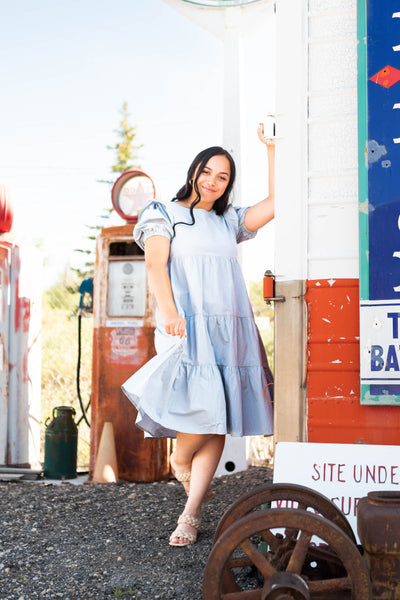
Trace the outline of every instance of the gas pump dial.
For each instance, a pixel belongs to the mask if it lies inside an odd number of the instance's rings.
[[[130,170],[123,173],[116,181],[112,189],[112,204],[117,213],[125,220],[133,223],[137,222],[138,218],[140,212],[147,202],[155,198],[155,187],[151,178],[144,172],[140,170]]]

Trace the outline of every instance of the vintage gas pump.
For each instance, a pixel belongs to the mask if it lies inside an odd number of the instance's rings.
[[[9,188],[0,184],[0,465],[17,467],[40,468],[40,402],[41,380],[41,275],[41,258],[37,249],[20,244],[10,232],[12,227],[13,215]]]
[[[148,289],[143,251],[133,240],[133,230],[140,211],[147,201],[155,197],[154,183],[143,171],[133,170],[123,173],[112,188],[112,202],[117,213],[125,220],[126,224],[103,229],[97,240],[93,309],[94,321],[92,386],[91,469],[92,474],[104,423],[113,422],[119,474],[120,478],[130,481],[155,481],[169,478],[169,440],[144,439],[144,433],[135,426],[136,410],[121,390],[121,385],[137,370],[155,354],[153,339],[155,323],[153,302]]]

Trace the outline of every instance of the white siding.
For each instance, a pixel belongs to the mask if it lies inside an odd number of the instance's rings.
[[[277,58],[276,81],[276,109],[277,117],[276,168],[275,270],[278,281],[304,281],[307,276],[307,185],[308,161],[307,132],[308,67],[307,62],[308,34],[308,0],[279,0],[276,4],[276,54]]]
[[[336,277],[353,278],[358,277],[358,233],[357,142],[357,17],[356,0],[309,0],[308,27],[309,34],[308,49],[308,196],[307,227],[308,231],[307,274],[309,279]]]

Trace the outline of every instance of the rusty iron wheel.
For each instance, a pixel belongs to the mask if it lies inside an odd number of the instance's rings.
[[[261,600],[310,600],[310,594],[308,586],[302,577],[294,573],[282,572],[277,572],[270,577],[265,583],[262,591]]]
[[[225,530],[244,516],[272,502],[284,502],[288,501],[296,503],[298,507],[290,507],[306,510],[310,508],[334,523],[356,544],[356,540],[352,528],[344,515],[336,505],[325,496],[307,487],[294,484],[284,483],[279,483],[275,484],[269,483],[253,489],[239,497],[226,511],[218,524],[214,538],[214,543]]]
[[[323,600],[343,598],[355,600],[371,600],[371,586],[368,572],[364,560],[355,544],[338,526],[323,517],[301,509],[286,509],[261,510],[246,516],[225,530],[216,541],[209,556],[204,573],[203,582],[203,600],[262,600],[262,594],[269,579],[278,572],[293,573],[302,577],[307,584],[310,592],[310,598],[314,600]],[[321,548],[312,544],[311,540],[315,534],[326,544]],[[320,560],[323,564],[322,575],[319,566]],[[326,572],[326,566],[333,567]]]

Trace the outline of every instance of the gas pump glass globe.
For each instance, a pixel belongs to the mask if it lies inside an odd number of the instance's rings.
[[[122,218],[129,222],[137,222],[138,217],[140,212],[147,203],[149,201],[155,198],[155,189],[154,184],[150,177],[142,171],[136,170],[131,170],[122,174],[115,183],[112,190],[112,202],[115,210]]]

